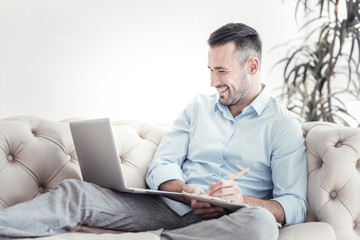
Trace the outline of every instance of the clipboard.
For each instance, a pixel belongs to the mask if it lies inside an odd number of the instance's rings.
[[[223,198],[214,197],[207,195],[193,194],[185,192],[182,192],[183,195],[195,200],[209,203],[215,206],[223,207],[224,208],[232,212],[244,207],[250,207],[246,204],[241,204],[230,201],[232,200],[221,199]]]

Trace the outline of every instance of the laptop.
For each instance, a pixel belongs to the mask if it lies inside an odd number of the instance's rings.
[[[228,209],[234,211],[246,205],[236,203],[223,199],[206,195],[201,195],[186,193],[164,191],[138,188],[131,188],[126,186],[125,180],[119,158],[119,156],[114,139],[110,121],[107,117],[106,118],[98,119],[70,122],[70,128],[83,180],[97,185],[101,187],[110,189],[119,192],[125,192],[137,194],[146,194],[172,196],[186,196],[201,201],[209,202],[214,205],[223,207]]]
[[[111,125],[109,119],[106,118],[100,119],[70,122],[70,128],[80,167],[83,180],[97,185],[101,187],[108,188],[115,191],[122,192],[126,192],[144,194],[155,194],[175,196],[183,195],[180,193],[155,190],[138,188],[130,188],[126,186],[125,180],[113,136]]]

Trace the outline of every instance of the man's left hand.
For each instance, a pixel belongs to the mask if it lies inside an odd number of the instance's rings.
[[[202,218],[207,219],[217,218],[227,213],[227,212],[224,208],[211,205],[210,203],[198,201],[193,199],[191,201],[191,206],[193,209],[194,213],[198,216]]]

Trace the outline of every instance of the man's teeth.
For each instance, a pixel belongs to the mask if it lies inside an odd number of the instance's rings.
[[[227,90],[229,88],[226,87],[222,89],[218,89],[219,92],[222,92]]]

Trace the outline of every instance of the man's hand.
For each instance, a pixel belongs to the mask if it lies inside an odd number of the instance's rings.
[[[241,190],[238,186],[235,181],[231,180],[223,180],[216,183],[211,183],[209,187],[209,194],[212,196],[222,198],[234,202],[242,204],[244,203],[244,198],[242,194]]]
[[[205,219],[217,218],[225,214],[226,212],[225,208],[219,207],[215,207],[213,206],[209,203],[199,201],[183,196],[185,197],[178,198],[180,197],[172,197],[175,199],[179,201],[181,201],[189,205],[193,208],[194,212],[196,215]],[[202,189],[198,188],[192,188],[181,181],[179,180],[171,180],[161,184],[159,188],[160,190],[177,192],[181,192],[183,191],[194,194],[206,194]]]
[[[200,217],[206,219],[218,218],[226,213],[226,211],[224,208],[211,205],[210,203],[198,201],[190,198],[188,198],[189,204],[192,208],[195,214]],[[202,189],[198,188],[194,189],[187,189],[186,192],[194,194],[203,195],[201,194],[206,195],[206,194]]]
[[[243,196],[241,189],[237,185],[235,181],[231,180],[223,180],[216,183],[211,183],[209,187],[209,192],[211,196],[217,197],[233,201],[234,202],[242,204],[246,204],[250,206],[257,206],[262,207],[267,209],[274,215],[278,223],[285,224],[285,215],[284,211],[282,207],[277,201],[271,200],[264,200],[252,197],[247,196]],[[209,203],[197,201],[186,197],[182,197],[180,198],[176,198],[176,200],[181,201],[190,205],[193,209],[196,215],[206,219],[216,218],[227,213],[224,208],[218,207],[213,206]],[[192,188],[179,180],[171,180],[162,184],[161,184],[159,189],[168,191],[179,192],[185,191],[185,192],[197,194],[205,194],[204,190]]]
[[[250,206],[257,206],[265,208],[271,212],[275,217],[278,223],[285,224],[285,214],[283,209],[281,205],[277,201],[271,200],[264,200],[252,197],[247,196],[243,196],[241,189],[237,185],[235,181],[229,180],[224,180],[217,183],[211,183],[209,188],[209,192],[211,196],[223,198],[238,203],[242,204],[246,204]]]
[[[202,218],[207,219],[217,218],[227,213],[227,212],[224,208],[211,205],[210,203],[198,201],[193,199],[189,200],[191,201],[190,205],[193,209],[194,213],[198,216]]]
[[[225,180],[215,183],[211,183],[209,187],[209,194],[212,196],[221,198],[233,201],[239,203],[243,204],[244,202],[243,196],[240,189],[237,185],[235,181],[229,180]],[[196,215],[206,219],[216,218],[226,214],[225,208],[212,206],[210,203],[202,202],[194,200],[191,200],[191,205]],[[201,194],[205,194],[202,190]]]

